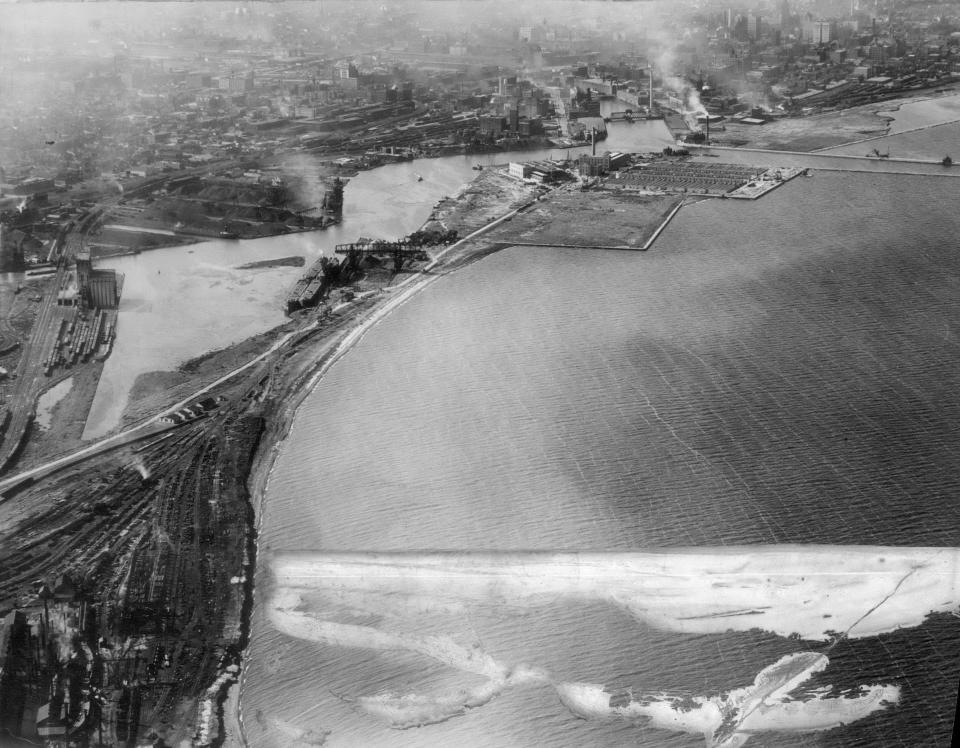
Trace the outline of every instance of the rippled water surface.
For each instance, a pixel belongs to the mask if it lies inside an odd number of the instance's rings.
[[[815,179],[797,179],[758,202],[708,201],[685,208],[648,254],[521,248],[506,250],[439,281],[375,327],[322,381],[300,410],[272,474],[264,509],[262,558],[275,549],[633,549],[658,546],[771,542],[960,545],[957,401],[960,268],[955,247],[960,217],[944,208],[960,199],[960,181],[819,172]],[[356,709],[350,698],[393,690],[442,691],[464,687],[464,676],[414,654],[331,647],[284,637],[265,620],[261,587],[243,696],[244,720],[254,745],[280,745],[271,718],[330,733],[329,745],[701,745],[703,738],[575,719],[548,689],[520,688],[446,723],[397,732]],[[531,662],[563,678],[626,688],[716,690],[748,684],[760,668],[803,645],[764,635],[684,636],[655,633],[609,607],[558,602],[542,612],[512,615],[493,610],[434,624],[506,662]],[[903,705],[848,727],[818,734],[757,736],[750,745],[936,745],[948,742],[960,668],[960,631],[952,617],[915,630],[835,647],[826,683],[895,682],[903,687]]]

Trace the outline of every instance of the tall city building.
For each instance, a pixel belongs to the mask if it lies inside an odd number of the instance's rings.
[[[803,29],[804,41],[815,44],[825,44],[831,41],[832,37],[832,26],[829,21],[819,20],[806,20],[803,24]]]

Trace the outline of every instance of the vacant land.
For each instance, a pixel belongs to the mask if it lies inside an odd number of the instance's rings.
[[[752,125],[729,121],[722,123],[723,131],[711,130],[711,142],[717,145],[748,145],[752,147],[780,150],[810,151],[837,145],[860,139],[884,135],[888,130],[889,119],[877,114],[884,107],[891,108],[889,104],[871,104],[839,111],[805,117],[785,118],[762,125]]]
[[[438,203],[422,230],[427,231],[436,231],[456,230],[461,237],[472,232],[503,214],[505,205],[514,208],[545,192],[545,188],[534,186],[506,174],[503,170],[496,168],[486,168],[471,182],[463,187],[455,196],[445,198]]]
[[[711,131],[711,142],[717,145],[745,146],[778,150],[813,151],[885,135],[890,131],[893,114],[905,105],[921,101],[936,100],[939,122],[950,122],[960,118],[960,109],[956,105],[956,91],[948,90],[942,95],[929,92],[907,98],[872,103],[809,116],[784,118],[762,125],[750,125],[727,120]],[[920,119],[908,113],[898,116],[898,123],[893,132],[931,124],[929,113]]]
[[[583,193],[577,190],[565,189],[553,193],[490,234],[496,241],[581,246],[611,246],[640,249],[670,212],[682,198],[675,196],[624,195],[596,192]]]

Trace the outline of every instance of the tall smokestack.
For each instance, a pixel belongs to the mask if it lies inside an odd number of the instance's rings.
[[[596,129],[595,127],[591,129],[591,139],[592,155],[596,157],[596,145],[595,141]]]

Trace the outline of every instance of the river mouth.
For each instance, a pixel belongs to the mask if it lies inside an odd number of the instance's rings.
[[[302,271],[282,266],[239,269],[241,265],[300,255],[310,264],[322,254],[331,254],[336,244],[353,242],[360,236],[389,239],[399,238],[419,229],[441,197],[454,194],[477,174],[473,167],[499,165],[519,156],[503,153],[433,158],[385,165],[350,177],[345,193],[344,221],[325,230],[238,241],[213,241],[140,253],[134,256],[108,258],[98,263],[125,274],[114,352],[106,362],[82,437],[89,440],[105,435],[118,425],[136,378],[150,372],[172,370],[188,360],[268,330],[284,322],[284,295]],[[671,142],[661,122],[613,126],[610,145],[655,150]],[[556,149],[522,152],[523,159],[575,157],[589,147],[569,150]]]

